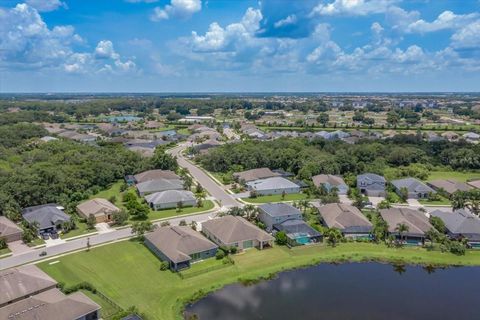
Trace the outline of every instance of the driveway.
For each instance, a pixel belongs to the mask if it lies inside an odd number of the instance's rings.
[[[349,199],[347,195],[339,195],[340,204],[341,203],[351,205],[352,203],[352,201],[353,200]]]
[[[22,240],[18,240],[20,241],[16,241],[8,243],[8,247],[12,253],[14,255],[21,254],[30,251],[35,250],[25,244],[24,244]]]
[[[385,200],[385,198],[383,197],[368,197],[369,201],[372,203],[373,207],[375,207],[376,208],[379,203]]]
[[[60,238],[54,239],[48,238],[50,239],[45,240],[46,247],[56,246],[57,245],[63,244],[67,241]]]
[[[423,205],[416,199],[407,199],[407,202],[410,207],[423,207]]]
[[[114,231],[114,229],[110,228],[110,226],[106,223],[102,222],[104,223],[99,223],[95,225],[95,228],[99,233],[103,233],[110,232]]]

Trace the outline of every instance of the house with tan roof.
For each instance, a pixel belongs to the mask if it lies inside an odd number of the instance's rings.
[[[337,188],[338,194],[346,195],[348,191],[348,187],[342,177],[334,175],[326,174],[321,174],[312,177],[313,184],[317,187],[323,186],[329,193],[333,188]]]
[[[190,267],[191,262],[214,257],[217,251],[218,246],[190,227],[186,226],[168,226],[155,229],[155,231],[145,235],[145,245],[156,255],[163,261],[168,261],[171,270],[176,271]]]
[[[434,190],[439,191],[443,190],[443,192],[444,192],[449,195],[449,196],[458,191],[467,191],[473,188],[466,183],[448,179],[438,179],[426,183],[428,184],[428,185],[434,189]]]
[[[16,241],[22,240],[23,233],[23,229],[7,218],[3,216],[0,216],[0,238],[4,238],[7,243],[11,242]]]
[[[157,169],[153,170],[150,170],[139,173],[133,176],[136,184],[141,183],[148,181],[162,179],[173,180],[180,179],[180,177],[174,172],[170,170],[164,170]]]
[[[236,181],[242,183],[244,183],[261,179],[263,179],[280,176],[280,174],[274,172],[268,168],[256,168],[258,169],[253,169],[234,173],[233,176]]]
[[[424,240],[427,232],[433,228],[425,214],[420,211],[408,208],[392,208],[388,209],[383,209],[379,211],[382,218],[388,225],[388,230],[389,234],[394,236],[399,239],[400,235],[396,229],[400,224],[404,224],[408,227],[408,231],[402,234],[402,237],[405,238],[407,243],[416,244],[421,244]]]
[[[108,222],[112,221],[113,214],[121,210],[109,201],[105,199],[101,198],[95,198],[90,200],[89,200],[77,205],[76,209],[80,216],[87,218],[92,214],[95,218],[97,223]]]
[[[241,217],[228,215],[216,219],[212,219],[202,223],[202,231],[207,237],[220,246],[236,247],[240,250],[242,250],[254,247],[260,249],[272,246],[274,239],[272,236]]]

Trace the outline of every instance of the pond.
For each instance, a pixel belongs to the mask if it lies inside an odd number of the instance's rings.
[[[288,319],[295,320],[332,319],[336,320],[357,319],[381,320],[418,319],[426,320],[451,319],[480,319],[480,309],[478,305],[480,282],[480,267],[466,267],[439,269],[417,266],[397,266],[375,263],[353,263],[340,265],[326,264],[281,273],[275,279],[248,286],[237,284],[228,286],[186,307],[186,317],[196,314],[200,320],[253,320],[257,319],[268,320]]]

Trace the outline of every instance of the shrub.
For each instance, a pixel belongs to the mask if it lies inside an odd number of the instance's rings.
[[[236,254],[238,250],[238,248],[234,246],[230,247],[230,253],[232,254]]]
[[[287,237],[285,232],[284,231],[280,231],[276,233],[275,236],[276,243],[279,245],[286,245],[287,243]]]
[[[223,250],[218,250],[215,256],[217,260],[220,260],[224,258],[225,256],[225,254]]]
[[[163,271],[165,271],[169,269],[169,263],[167,261],[163,261],[160,266],[160,270]]]

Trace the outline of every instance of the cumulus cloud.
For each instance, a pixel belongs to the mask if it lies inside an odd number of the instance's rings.
[[[417,20],[409,25],[407,29],[408,32],[415,32],[424,33],[433,32],[446,29],[457,29],[464,26],[468,23],[473,21],[479,17],[479,13],[474,13],[462,15],[458,15],[450,11],[443,11],[433,22],[428,22],[422,19]]]
[[[26,0],[25,3],[41,12],[45,12],[57,10],[59,7],[67,8],[67,7],[66,3],[59,0]]]
[[[386,12],[393,4],[397,2],[396,0],[335,0],[334,2],[326,3],[328,4],[320,3],[314,7],[311,13],[312,16],[317,15],[325,16],[334,15],[353,15],[357,16],[380,13]]]
[[[183,19],[191,17],[195,13],[200,11],[202,7],[202,3],[201,0],[171,0],[171,3],[163,8],[159,7],[154,8],[154,12],[151,16],[151,21],[157,21],[164,20],[172,18],[178,18]]]
[[[464,26],[454,33],[451,38],[453,47],[456,48],[480,48],[480,20]]]
[[[290,15],[289,15],[285,18],[278,21],[274,23],[274,27],[277,28],[279,28],[294,24],[296,24],[298,19],[297,20],[297,16],[294,14]]]

